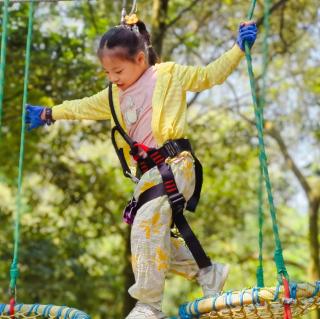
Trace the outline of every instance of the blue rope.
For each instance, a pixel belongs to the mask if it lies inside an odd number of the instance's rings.
[[[278,283],[276,289],[273,301],[274,301],[278,300],[280,289],[281,284]]]
[[[220,295],[215,295],[215,297],[213,299],[212,305],[212,309],[215,311],[217,311],[216,306],[215,304],[217,299],[219,296]]]
[[[34,308],[35,308],[34,311],[37,315],[38,313],[38,309],[40,306],[40,304],[36,304]]]
[[[240,293],[240,298],[239,296],[240,302],[240,306],[243,306],[243,298],[246,291],[246,289],[242,290]]]
[[[252,290],[252,303],[255,304],[260,304],[259,293],[258,295],[259,291],[259,287],[254,287]]]
[[[33,310],[36,306],[38,304],[33,304],[27,313],[27,316],[30,316],[32,314]]]
[[[320,281],[316,281],[315,285],[315,289],[311,297],[314,297],[319,293],[320,289]]]
[[[42,316],[47,317],[49,317],[50,313],[51,308],[52,310],[53,305],[47,305],[43,310]]]
[[[233,307],[232,300],[232,291],[228,291],[227,293],[226,291],[225,300],[227,307],[231,307],[229,308]]]
[[[61,306],[58,311],[55,317],[56,319],[60,319],[61,316],[64,309],[68,308],[68,310],[65,315],[64,319],[92,319],[89,315],[82,311],[77,310],[77,309],[65,307],[66,306]],[[33,314],[39,314],[38,308],[42,305],[38,304],[32,304],[26,315],[27,316],[29,316]],[[42,311],[41,316],[45,318],[50,318],[50,312],[53,306],[55,305],[46,305]],[[0,304],[0,315],[3,314],[10,315],[10,309],[8,305],[6,304]],[[16,312],[19,312],[23,308],[24,304],[16,304],[15,307]],[[73,310],[74,312],[70,318],[68,317]],[[185,319],[190,319],[193,317],[187,316],[189,317],[182,318]],[[7,312],[6,310],[7,307]]]
[[[67,310],[65,314],[64,319],[68,319],[69,317],[69,315],[72,310],[71,308]]]
[[[60,307],[57,313],[57,319],[60,319],[61,316],[63,311],[66,307],[62,306],[63,307]]]
[[[199,301],[203,299],[197,299],[194,301],[194,310],[197,316],[200,316],[200,313],[198,308],[199,302]]]
[[[182,304],[179,308],[179,315],[181,318],[182,319],[192,319],[192,316],[189,315],[187,311],[187,306],[188,304],[186,303],[184,304]]]
[[[296,299],[297,293],[297,283],[293,282],[290,282],[290,296],[292,299]]]
[[[23,304],[18,304],[14,307],[16,307],[19,312],[23,306]]]
[[[1,315],[4,311],[6,306],[6,304],[0,304],[0,313]]]

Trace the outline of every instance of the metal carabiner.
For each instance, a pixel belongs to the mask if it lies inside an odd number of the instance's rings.
[[[122,4],[121,19],[121,24],[125,24],[125,20],[126,14],[127,16],[126,9],[127,1],[125,0],[123,0]],[[137,12],[137,0],[133,0],[133,2],[131,10],[129,14],[129,16]]]
[[[125,171],[125,175],[128,177],[130,177],[133,182],[137,184],[138,184],[140,180],[130,172],[129,171]]]

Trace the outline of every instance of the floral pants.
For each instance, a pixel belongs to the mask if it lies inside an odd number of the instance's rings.
[[[170,232],[172,220],[172,213],[170,205],[166,196],[161,196],[143,205],[138,211],[132,226],[131,239],[132,266],[135,278],[135,284],[129,288],[129,294],[134,298],[144,303],[152,304],[160,309],[163,295],[166,274],[171,271],[190,279],[195,277],[199,269],[191,253],[184,243],[182,239],[171,237]],[[168,163],[171,167],[179,190],[187,200],[192,196],[195,185],[194,165],[192,156],[187,152],[183,152],[177,157],[173,159]],[[158,167],[154,167],[143,175],[135,190],[134,197],[138,198],[141,193],[153,186],[162,182],[161,176],[157,168]]]

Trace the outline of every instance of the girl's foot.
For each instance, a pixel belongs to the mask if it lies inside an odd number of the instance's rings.
[[[136,305],[125,319],[163,319],[168,318],[160,311],[148,304],[137,302],[137,304]]]
[[[229,271],[229,265],[222,264],[213,262],[211,266],[201,269],[199,271],[197,278],[197,280],[201,286],[205,297],[207,296],[214,295],[220,293],[224,285],[228,275]]]

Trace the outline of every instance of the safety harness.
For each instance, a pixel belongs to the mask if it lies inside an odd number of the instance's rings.
[[[121,126],[116,114],[113,101],[112,88],[112,83],[110,83],[108,93],[110,109],[115,125],[112,129],[111,134],[112,142],[120,161],[125,176],[130,178],[137,182],[139,181],[138,177],[145,173],[153,167],[157,167],[162,178],[162,183],[156,185],[141,193],[138,199],[132,198],[128,204],[124,211],[124,221],[131,225],[139,208],[149,201],[161,196],[167,195],[172,211],[172,215],[173,223],[177,228],[196,261],[200,269],[210,266],[211,262],[209,258],[205,253],[199,241],[190,227],[183,213],[185,208],[190,211],[194,212],[200,198],[203,177],[202,176],[202,167],[200,162],[193,153],[190,143],[188,139],[182,139],[168,140],[161,148],[150,148],[145,145],[132,140]],[[194,193],[187,203],[184,197],[179,191],[171,167],[166,162],[166,158],[174,158],[184,151],[190,152],[194,159],[196,180]],[[130,153],[137,162],[138,168],[138,174],[134,177],[126,161],[123,149],[118,147],[115,136],[117,131],[130,147]],[[139,155],[141,150],[145,151],[146,157]]]

